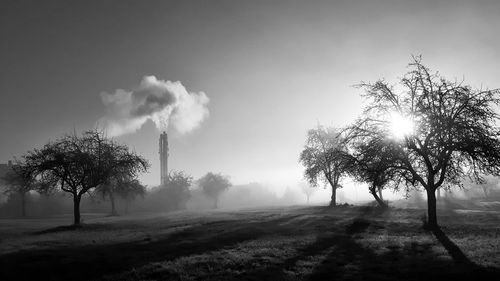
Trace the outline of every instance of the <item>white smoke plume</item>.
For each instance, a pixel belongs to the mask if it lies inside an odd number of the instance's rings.
[[[207,106],[209,99],[204,92],[195,93],[187,91],[185,87],[179,81],[175,82],[159,80],[154,76],[144,76],[140,84],[135,90],[129,91],[121,89],[117,89],[114,93],[109,93],[105,92],[101,93],[101,98],[105,108],[105,116],[99,120],[99,125],[105,128],[109,136],[117,136],[134,132],[141,128],[146,121],[152,120],[160,131],[166,131],[169,126],[177,132],[183,134],[191,131],[199,126],[204,119],[208,117],[209,113]]]

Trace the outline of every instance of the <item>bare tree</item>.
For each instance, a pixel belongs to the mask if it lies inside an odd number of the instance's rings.
[[[119,192],[119,196],[125,201],[125,213],[128,213],[130,203],[137,199],[137,197],[139,197],[144,198],[147,193],[147,186],[142,184],[139,180],[135,179],[134,180],[123,183],[129,186],[125,188],[124,187],[123,192]]]
[[[116,198],[117,196],[125,200],[127,205],[127,211],[128,209],[128,204],[130,200],[135,198],[138,196],[144,196],[146,192],[146,187],[140,183],[137,179],[132,179],[125,177],[120,173],[117,175],[112,177],[105,183],[98,186],[95,191],[100,194],[103,198],[108,197],[111,205],[111,215],[118,215],[116,208]]]
[[[348,154],[345,139],[340,130],[336,128],[326,128],[319,126],[308,131],[306,144],[300,155],[300,161],[305,168],[304,177],[312,186],[318,186],[319,180],[331,185],[332,191],[330,206],[336,206],[336,190],[341,187],[341,181],[343,177],[347,175],[352,164],[352,159]]]
[[[168,181],[164,190],[167,196],[168,205],[175,210],[182,209],[186,209],[186,205],[191,196],[189,187],[191,186],[193,181],[193,176],[189,175],[182,171],[170,171],[168,177]]]
[[[224,176],[219,173],[218,174],[210,172],[198,180],[198,184],[201,188],[205,195],[206,195],[214,200],[214,208],[218,208],[218,200],[221,194],[225,191],[232,185],[229,180],[227,176]]]
[[[309,205],[310,197],[313,194],[317,191],[317,189],[304,182],[302,182],[299,184],[302,191],[306,196],[307,200],[307,204]]]
[[[9,194],[10,196],[17,195],[19,196],[21,203],[21,216],[24,217],[26,216],[26,196],[30,191],[35,190],[41,186],[40,182],[35,178],[34,173],[22,162],[18,161],[15,165],[10,166],[10,170],[2,177],[2,181],[3,181],[6,187],[5,193]]]
[[[139,173],[148,170],[149,164],[146,159],[133,152],[129,151],[127,146],[118,144],[114,141],[105,137],[102,132],[95,130],[85,132],[81,135],[74,134],[65,136],[54,142],[50,142],[40,149],[35,149],[27,153],[24,158],[29,168],[46,181],[59,188],[63,191],[71,194],[73,198],[74,208],[74,224],[79,225],[81,221],[80,216],[80,202],[83,195],[92,189],[109,181],[110,178],[119,173],[130,178],[135,178]]]
[[[398,171],[393,165],[395,162],[394,147],[382,140],[375,138],[366,138],[372,134],[366,134],[367,130],[362,125],[366,123],[361,121],[358,125],[351,128],[350,134],[353,151],[351,154],[353,158],[354,165],[351,165],[350,174],[356,181],[367,183],[370,192],[380,207],[385,208],[389,207],[382,197],[382,191],[391,181],[396,189],[399,185],[399,176]]]
[[[476,180],[482,181],[482,174],[500,174],[500,130],[494,125],[499,117],[492,106],[500,104],[498,97],[500,90],[476,90],[462,83],[448,81],[436,73],[432,75],[429,69],[422,65],[419,57],[414,57],[413,62],[409,64],[410,70],[401,80],[397,87],[391,86],[382,80],[372,83],[363,83],[359,86],[365,89],[365,95],[371,102],[364,112],[365,120],[377,129],[368,139],[388,140],[395,149],[395,163],[400,175],[407,185],[420,185],[426,190],[428,207],[428,227],[437,227],[436,198],[435,193],[437,188],[444,187],[460,186],[462,176],[467,175]],[[396,119],[390,115],[396,115],[412,123],[412,128],[407,128],[400,138],[387,138],[392,134],[390,124]]]

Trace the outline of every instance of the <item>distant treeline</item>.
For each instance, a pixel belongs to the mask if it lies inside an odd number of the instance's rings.
[[[115,201],[115,210],[112,209],[110,198],[99,193],[88,193],[83,196],[80,204],[82,213],[105,213],[119,215],[141,212],[166,212],[186,209],[191,210],[214,209],[213,198],[209,197],[198,184],[194,183],[186,188],[184,192],[176,192],[169,186],[160,186],[147,189],[144,194],[131,198],[116,196]],[[221,194],[219,201],[219,207],[232,209],[257,207],[282,206],[306,203],[306,196],[297,188],[287,188],[282,195],[278,195],[265,185],[257,183],[248,183],[250,184],[232,186],[225,192]],[[41,194],[34,191],[25,194],[25,217],[43,217],[72,214],[73,210],[73,204],[72,197],[65,192],[57,191],[50,194]],[[2,195],[2,201],[0,205],[0,218],[22,218],[22,202],[20,193],[11,193],[7,195]]]

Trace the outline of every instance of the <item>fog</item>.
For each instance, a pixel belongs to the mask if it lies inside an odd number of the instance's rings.
[[[325,186],[313,187],[303,182],[281,188],[281,192],[276,192],[277,188],[256,182],[231,186],[227,191],[221,194],[217,210],[238,210],[243,209],[294,206],[327,206],[330,200],[331,189]],[[163,194],[164,187],[149,187],[145,195],[132,199],[117,198],[116,203],[118,214],[124,216],[133,213],[162,213],[180,210],[194,211],[213,210],[213,200],[205,195],[197,185],[193,184],[189,189],[189,197],[184,206],[178,206],[174,198],[167,193]],[[457,209],[486,210],[500,207],[500,192],[499,179],[493,176],[485,177],[484,183],[477,183],[464,179],[463,188],[441,189],[437,192],[438,204],[438,209]],[[34,218],[69,215],[73,212],[73,203],[71,197],[66,193],[58,191],[48,194],[42,194],[32,191],[25,195],[26,217]],[[383,198],[388,201],[390,207],[425,209],[427,204],[425,191],[415,188],[408,191],[404,190],[396,191],[389,189],[383,190]],[[353,205],[376,204],[365,185],[352,183],[345,187],[337,190],[337,204],[349,204]],[[96,193],[88,193],[82,198],[81,209],[84,214],[92,213],[111,214],[111,206],[108,198],[104,198]],[[15,193],[7,195],[3,189],[0,199],[0,218],[22,218],[20,194]],[[308,203],[305,190],[311,190]]]
[[[307,198],[298,185],[285,187],[283,193],[277,193],[274,188],[256,182],[248,184],[232,186],[220,196],[218,210],[228,210],[263,207],[302,205],[307,205]],[[198,186],[194,185],[189,188],[190,197],[184,206],[175,206],[174,198],[162,192],[166,188],[156,187],[149,188],[146,194],[133,200],[126,200],[122,198],[116,199],[117,212],[122,215],[138,212],[146,212],[150,213],[175,211],[181,209],[197,211],[214,209],[212,199],[206,196]],[[26,195],[26,217],[43,217],[69,214],[73,213],[73,203],[71,197],[63,192],[57,192],[47,195],[42,195],[33,191]],[[89,192],[82,198],[81,209],[83,213],[112,213],[109,199]],[[21,218],[21,202],[20,195],[15,193],[8,196],[2,196],[2,202],[0,206],[0,217],[7,218]],[[327,205],[329,200],[329,190],[322,188],[311,188],[315,191],[309,202],[310,205]],[[342,192],[339,192],[339,198],[343,201]]]
[[[220,196],[218,210],[230,210],[250,208],[303,205],[328,205],[332,191],[324,187],[308,187],[313,191],[308,204],[306,195],[299,184],[291,186],[284,186],[280,192],[276,192],[277,188],[256,182],[232,186]],[[214,209],[212,199],[207,197],[198,186],[193,185],[189,188],[190,196],[185,206],[174,206],[173,198],[162,194],[162,187],[149,187],[147,193],[132,200],[126,200],[122,198],[116,199],[117,210],[120,215],[124,215],[136,212],[165,212],[183,209],[197,211]],[[26,217],[39,217],[69,214],[73,213],[73,203],[71,198],[68,194],[59,191],[46,195],[42,195],[32,190],[26,197]],[[93,193],[88,193],[83,198],[81,206],[82,213],[112,213],[109,199]],[[15,193],[8,196],[4,194],[1,198],[0,211],[0,217],[21,218],[21,204],[20,195]],[[357,200],[344,195],[346,193],[342,189],[337,192],[337,199],[340,204],[345,203],[353,204],[370,200],[370,196],[362,196],[363,200]]]

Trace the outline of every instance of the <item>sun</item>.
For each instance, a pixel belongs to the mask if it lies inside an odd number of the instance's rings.
[[[414,129],[414,125],[413,121],[408,118],[405,117],[398,113],[391,113],[389,121],[391,134],[397,139],[403,139],[404,137],[409,135],[413,133]]]

